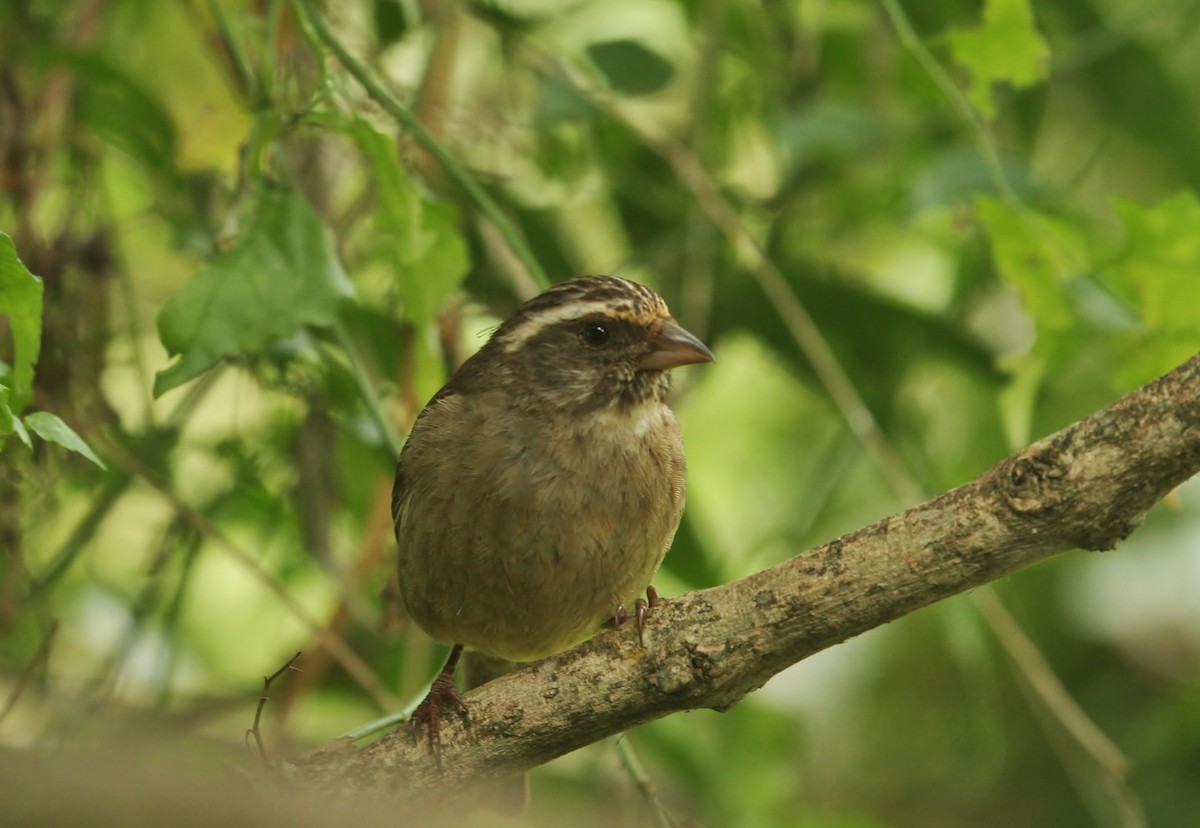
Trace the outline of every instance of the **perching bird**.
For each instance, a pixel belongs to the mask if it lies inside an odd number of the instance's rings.
[[[462,706],[452,678],[463,648],[486,656],[484,680],[504,671],[503,665],[537,661],[591,637],[608,619],[622,620],[634,605],[640,634],[647,605],[640,595],[655,596],[650,584],[676,532],[683,510],[685,459],[679,426],[667,403],[671,368],[714,359],[707,347],[673,320],[663,299],[643,285],[610,276],[586,276],[560,283],[522,305],[448,381],[420,413],[397,464],[392,507],[399,550],[399,585],[409,616],[436,641],[454,645],[449,660],[413,720],[428,727],[429,745],[440,763],[439,719],[446,706]]]

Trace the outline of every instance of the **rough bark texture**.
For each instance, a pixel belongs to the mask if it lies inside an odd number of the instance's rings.
[[[785,668],[816,652],[948,596],[982,585],[1051,555],[1071,549],[1109,550],[1133,531],[1158,499],[1200,470],[1200,355],[1101,412],[1030,445],[965,485],[736,582],[680,596],[655,609],[641,647],[631,627],[602,634],[582,645],[466,694],[470,725],[453,718],[443,725],[444,769],[439,771],[405,725],[362,750],[338,743],[282,764],[281,772],[306,788],[396,796],[411,804],[537,765],[602,738],[674,712],[700,708],[726,709]]]

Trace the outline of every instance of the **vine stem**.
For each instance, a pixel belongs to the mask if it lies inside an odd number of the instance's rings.
[[[474,176],[429,132],[415,115],[378,81],[366,65],[353,56],[343,43],[337,38],[324,19],[313,9],[311,0],[294,0],[303,17],[321,42],[331,51],[342,65],[374,100],[404,129],[408,132],[433,156],[446,172],[463,190],[494,227],[525,268],[530,278],[542,288],[550,286],[549,278],[520,233]]]

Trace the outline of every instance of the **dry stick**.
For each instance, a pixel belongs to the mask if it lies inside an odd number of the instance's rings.
[[[3,707],[0,711],[0,723],[4,720],[15,707],[25,689],[36,673],[48,659],[52,644],[60,627],[59,619],[53,619],[50,624],[38,649],[18,678]]]
[[[260,722],[262,713],[269,698],[269,691],[272,683],[284,673],[290,670],[300,672],[299,668],[293,666],[295,661],[303,654],[298,651],[282,666],[269,676],[264,676],[264,686],[257,705],[252,727],[246,731],[245,735],[248,739],[252,735],[257,746],[258,756],[264,767],[268,767],[268,759],[266,749],[260,733]]]
[[[750,238],[761,264],[755,275],[764,291],[773,302],[847,422],[887,478],[894,491],[908,501],[922,492],[920,487],[889,443],[812,319],[788,285],[782,274],[755,240]],[[1093,756],[1098,767],[1112,775],[1114,789],[1128,791],[1128,798],[1120,805],[1123,812],[1138,809],[1129,801],[1133,796],[1124,783],[1128,761],[1112,762],[1111,757],[1121,755],[1119,750],[1091,721],[1076,701],[1066,690],[1021,628],[1009,616],[1006,624],[999,615],[1007,612],[997,597],[979,593],[970,597],[1008,654],[1026,676],[1035,698],[1047,707],[1082,748]],[[740,232],[741,223],[729,205],[703,176],[703,172],[682,157],[667,160],[691,178],[696,192],[705,191],[701,204],[707,204],[725,232],[750,236]]]
[[[409,733],[396,730],[358,752],[343,740],[286,764],[296,784],[344,794],[401,794],[413,806],[487,778],[522,772],[594,741],[677,711],[702,708],[727,709],[788,666],[816,652],[947,597],[973,588],[1069,549],[1109,550],[1136,529],[1155,502],[1200,470],[1200,360],[1200,356],[1097,413],[1021,450],[969,483],[736,582],[679,596],[659,607],[649,625],[644,649],[631,629],[606,632],[573,649],[486,684],[465,696],[475,727],[448,721],[441,732],[446,767],[440,773]]]

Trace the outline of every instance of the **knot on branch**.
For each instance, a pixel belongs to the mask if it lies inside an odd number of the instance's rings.
[[[1049,443],[1035,446],[1023,453],[1010,458],[1002,467],[999,479],[1005,499],[1013,512],[1025,516],[1047,515],[1061,510],[1072,497],[1066,483],[1069,465],[1058,446]]]
[[[736,689],[729,680],[725,662],[732,654],[731,643],[723,640],[706,640],[694,635],[686,635],[678,642],[684,646],[667,654],[659,653],[654,671],[648,675],[649,682],[661,692],[673,698],[673,704],[705,706],[720,711],[728,710],[744,696],[744,691]]]

